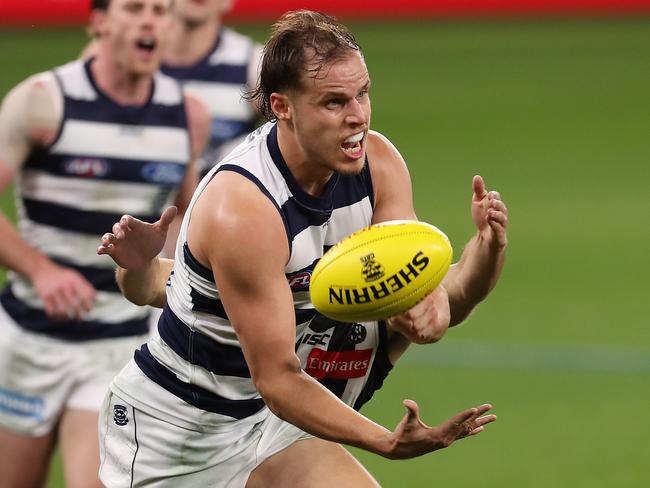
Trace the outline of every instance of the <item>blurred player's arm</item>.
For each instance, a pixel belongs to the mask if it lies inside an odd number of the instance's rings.
[[[198,162],[205,149],[208,140],[211,120],[209,112],[205,104],[192,94],[185,93],[185,102],[191,146],[191,159],[189,163],[174,203],[178,210],[177,215],[169,230],[169,235],[164,248],[163,254],[167,257],[174,257],[176,243],[183,217],[198,183],[199,179],[199,166]]]
[[[0,109],[0,192],[7,191],[17,172],[21,170],[32,149],[36,147],[43,147],[53,142],[61,122],[62,112],[62,99],[56,90],[56,82],[50,74],[41,74],[30,77],[10,91],[5,98]],[[25,242],[5,215],[0,214],[0,264],[27,278],[32,284],[43,302],[45,311],[51,318],[60,319],[79,318],[92,307],[95,291],[91,284],[75,271],[58,265]]]
[[[483,424],[494,420],[494,416],[482,416],[490,409],[488,405],[468,410],[438,427],[430,428],[420,422],[415,402],[405,402],[409,412],[394,433],[363,416],[344,403],[303,370],[294,349],[296,327],[292,294],[286,279],[285,268],[289,253],[286,231],[275,206],[259,191],[254,183],[233,172],[222,172],[217,174],[195,205],[188,233],[188,243],[196,259],[212,269],[219,288],[220,298],[237,334],[255,386],[267,405],[277,416],[320,438],[359,447],[389,458],[408,458],[445,447],[458,438],[480,432]]]
[[[166,241],[169,229],[177,214],[177,209],[169,206],[163,213],[158,221],[152,224],[140,220],[128,215],[123,215],[119,222],[114,224],[110,232],[103,235],[96,253],[110,256],[118,266],[116,273],[116,280],[124,296],[132,302],[138,305],[149,305],[161,308],[166,304],[166,284],[172,270],[174,261],[160,257],[161,252]]]

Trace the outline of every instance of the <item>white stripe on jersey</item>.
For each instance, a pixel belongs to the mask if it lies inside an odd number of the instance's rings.
[[[74,120],[67,120],[60,138],[53,146],[51,152],[55,154],[83,154],[89,156],[142,160],[163,161],[186,163],[190,148],[190,142],[186,130],[181,128],[165,127],[126,127],[117,124]]]
[[[22,236],[31,246],[50,257],[62,259],[80,266],[90,266],[98,268],[111,269],[115,268],[114,262],[106,256],[97,255],[96,251],[99,244],[100,236],[79,233],[41,224],[24,217],[20,219],[18,225]],[[75,253],[70,253],[73,248]]]
[[[241,34],[229,29],[223,29],[220,34],[219,45],[207,62],[213,65],[223,64],[232,65],[247,65],[253,46],[251,39]]]
[[[212,117],[216,117],[240,121],[249,121],[253,115],[253,110],[249,102],[242,98],[242,86],[230,83],[216,82],[204,82],[195,80],[186,82],[184,86],[188,91],[194,93],[206,103]]]
[[[234,400],[245,400],[258,397],[258,394],[250,379],[230,376],[217,375],[197,365],[190,363],[179,357],[175,353],[160,337],[156,331],[148,343],[149,352],[160,361],[164,364],[168,364],[172,366],[170,370],[175,374],[178,379],[187,383],[191,383],[209,391],[216,392],[225,397]]]
[[[120,213],[140,215],[147,215],[152,213],[151,202],[156,200],[160,192],[160,188],[150,183],[140,183],[94,179],[84,180],[81,186],[78,179],[65,176],[58,176],[37,170],[25,169],[22,174],[20,192],[23,197],[68,206],[79,210],[115,213],[118,207]]]

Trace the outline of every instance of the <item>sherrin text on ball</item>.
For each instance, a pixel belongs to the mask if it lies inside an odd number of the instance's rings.
[[[423,222],[406,220],[395,220],[372,225],[356,232],[345,238],[328,250],[315,266],[310,283],[310,293],[312,302],[317,310],[324,315],[336,320],[351,322],[359,322],[385,319],[410,309],[432,291],[444,277],[451,263],[453,252],[448,237],[435,226]]]

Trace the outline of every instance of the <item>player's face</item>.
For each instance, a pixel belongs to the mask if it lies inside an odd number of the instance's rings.
[[[174,16],[183,22],[196,25],[204,23],[208,20],[218,18],[229,10],[233,4],[233,0],[174,0],[173,7],[173,12]]]
[[[363,168],[365,160],[367,137],[370,122],[371,108],[369,96],[370,80],[365,61],[359,52],[354,51],[341,60],[324,67],[316,77],[309,73],[304,75],[301,90],[291,94],[289,98],[293,108],[292,119],[295,137],[299,146],[307,160],[337,172],[347,174],[358,173]]]
[[[112,0],[103,23],[101,39],[109,44],[113,56],[124,69],[136,75],[149,75],[153,73],[159,68],[161,56],[164,46],[165,34],[170,24],[170,0]]]

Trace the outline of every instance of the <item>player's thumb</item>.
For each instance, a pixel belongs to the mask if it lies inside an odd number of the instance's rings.
[[[409,422],[419,421],[419,408],[418,404],[414,401],[409,399],[405,399],[402,404],[407,408],[406,421]]]
[[[162,229],[166,230],[173,221],[177,214],[178,210],[176,206],[171,206],[166,208],[159,219],[160,225]]]
[[[487,194],[483,178],[479,175],[474,175],[472,183],[473,193],[475,200],[480,200],[484,198]]]

